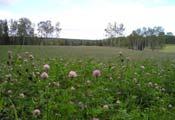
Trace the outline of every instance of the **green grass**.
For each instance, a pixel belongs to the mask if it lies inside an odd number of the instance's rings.
[[[4,120],[54,120],[92,120],[95,118],[102,120],[158,120],[174,120],[175,116],[175,66],[174,53],[166,53],[159,51],[144,50],[143,52],[124,49],[105,47],[87,47],[83,46],[79,47],[75,47],[37,46],[25,46],[21,48],[18,46],[0,46],[0,118]],[[50,68],[48,72],[48,79],[42,79],[40,75],[44,72],[43,65],[45,64],[49,64]],[[99,69],[101,72],[101,76],[95,78],[92,74],[94,69]],[[76,72],[78,76],[74,78],[69,78],[68,73],[72,70]],[[37,108],[40,112],[40,114],[36,115],[32,114]],[[7,50],[12,50],[12,56],[8,57]],[[30,59],[30,54],[34,56],[34,59]],[[32,53],[24,53],[27,51]],[[122,51],[121,55],[118,54]]]
[[[127,56],[134,60],[154,59],[156,59],[160,60],[170,58],[175,58],[175,53],[171,52],[172,51],[168,52],[168,51],[169,48],[174,48],[170,46],[168,46],[164,49],[166,50],[157,51],[156,49],[155,51],[149,50],[147,49],[143,51],[139,51],[131,50],[123,48],[107,47],[86,46],[22,46],[24,47],[16,46],[0,46],[0,57],[1,59],[5,59],[7,57],[6,52],[9,50],[11,50],[15,52],[15,53],[26,52],[26,51],[31,52],[37,57],[45,58],[54,57],[73,58],[93,58],[101,60],[109,60],[118,57],[118,53],[121,51],[122,52]],[[167,51],[167,52],[163,52],[166,51]]]
[[[166,46],[162,51],[162,52],[171,53],[175,53],[175,45],[166,45]]]

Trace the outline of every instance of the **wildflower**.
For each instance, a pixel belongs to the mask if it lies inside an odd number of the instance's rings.
[[[45,72],[44,71],[41,75],[42,80],[43,79],[47,79],[48,78],[48,74]]]
[[[122,56],[122,52],[120,50],[119,55]]]
[[[87,80],[86,83],[89,84],[92,82],[89,80]]]
[[[149,87],[153,87],[153,83],[151,82],[149,82],[148,85]]]
[[[20,93],[19,95],[22,99],[23,98],[25,97],[24,93]]]
[[[34,58],[34,57],[31,53],[29,56],[30,60],[33,60]]]
[[[50,68],[51,67],[47,64],[46,63],[43,67],[46,72],[48,72],[48,71]]]
[[[23,59],[25,60],[23,61],[27,63],[29,61],[27,59]]]
[[[70,71],[68,75],[68,77],[73,78],[77,77],[77,73],[74,71]]]
[[[141,86],[139,83],[135,84],[139,87]]]
[[[101,75],[101,71],[99,70],[94,70],[93,72],[93,76],[96,77],[102,76]]]
[[[75,89],[72,85],[71,90],[75,90]]]
[[[28,56],[29,54],[29,52],[25,52],[25,55]]]
[[[104,110],[105,109],[109,109],[109,106],[107,105],[103,105]]]
[[[36,76],[39,77],[40,73],[41,72],[36,72]]]
[[[168,107],[171,108],[173,107],[172,104],[169,104]]]
[[[158,100],[161,98],[159,96],[155,98]]]
[[[33,112],[33,116],[37,117],[37,115],[38,117],[41,113],[39,109],[35,109]]]
[[[114,78],[110,77],[108,78],[111,80]]]
[[[117,100],[116,103],[119,104],[121,103],[120,100]]]
[[[22,60],[22,58],[19,54],[18,56],[18,60]]]
[[[165,88],[162,88],[161,91],[164,92],[166,91]]]
[[[153,85],[158,86],[158,84],[156,83]]]
[[[59,82],[53,82],[53,85],[57,87],[61,86],[60,85]]]
[[[144,66],[140,66],[141,69],[145,69],[145,67]]]
[[[5,77],[9,80],[11,80],[12,76],[11,74],[7,74]]]
[[[8,94],[12,94],[12,90],[8,90],[7,92]]]

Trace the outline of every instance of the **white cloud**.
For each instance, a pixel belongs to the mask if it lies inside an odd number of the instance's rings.
[[[108,22],[112,22],[115,21],[119,23],[124,23],[124,24],[126,28],[126,34],[132,33],[131,32],[131,31],[140,27],[146,26],[147,27],[151,27],[160,25],[160,26],[164,27],[166,31],[171,31],[175,33],[175,25],[174,21],[175,17],[172,13],[175,11],[175,7],[163,7],[147,8],[141,5],[140,6],[136,5],[120,6],[113,6],[109,5],[111,6],[106,6],[98,7],[98,9],[95,8],[91,8],[87,10],[85,8],[84,10],[76,8],[61,14],[60,19],[63,26],[63,27],[70,28],[78,28],[82,30],[83,31],[79,31],[79,36],[72,34],[72,36],[70,32],[67,32],[69,36],[78,37],[86,37],[90,36],[93,38],[103,38],[104,36],[104,29],[106,26]],[[66,30],[64,33],[66,37]]]
[[[0,14],[0,18],[3,19],[10,19],[12,17],[12,13],[8,11],[2,11],[1,9]]]
[[[112,2],[106,2],[106,0],[88,0],[92,2],[89,2],[88,6],[80,6],[78,3],[73,6],[60,11],[60,9],[59,9],[55,12],[49,12],[49,11],[37,13],[30,13],[26,15],[26,14],[15,13],[6,11],[0,11],[0,17],[3,18],[14,18],[18,19],[20,17],[27,17],[31,19],[32,21],[36,23],[42,20],[46,20],[49,19],[53,21],[54,24],[58,20],[61,24],[62,29],[61,36],[61,37],[74,38],[80,38],[95,39],[104,38],[105,34],[104,30],[108,22],[112,22],[116,21],[118,23],[123,23],[126,28],[126,32],[124,33],[128,34],[132,32],[131,31],[140,27],[146,26],[147,27],[160,26],[164,27],[166,31],[170,31],[174,33],[175,35],[175,17],[173,14],[174,10],[175,12],[175,7],[173,6],[163,6],[151,7],[145,6],[145,5],[141,3],[145,1],[143,0],[133,0],[131,1],[135,1],[134,4],[129,0],[130,2],[126,4],[115,4]],[[165,1],[161,0],[148,0],[148,1],[156,3],[162,3]],[[65,4],[71,4],[69,3],[73,0],[64,0]]]
[[[8,5],[18,2],[20,0],[0,0],[0,5]]]

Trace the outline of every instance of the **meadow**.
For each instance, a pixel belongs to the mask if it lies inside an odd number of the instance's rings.
[[[168,45],[165,49],[152,51],[148,49],[141,51],[137,51],[121,48],[110,47],[82,46],[75,47],[73,46],[0,46],[0,116],[1,120],[65,120],[149,120],[174,120],[175,116],[175,51],[174,46]]]
[[[22,53],[26,52],[26,51],[30,52],[37,58],[54,58],[56,57],[69,59],[72,58],[86,59],[87,58],[93,58],[97,60],[104,61],[108,61],[118,58],[118,54],[120,51],[127,57],[129,57],[134,60],[156,59],[160,60],[165,59],[170,59],[175,58],[175,46],[173,45],[168,45],[162,50],[155,50],[153,51],[149,49],[145,49],[144,51],[138,51],[125,48],[108,47],[88,46],[44,46],[29,46],[31,45],[24,46],[12,45],[8,46],[4,45],[5,46],[1,45],[0,48],[0,61],[2,60],[6,60],[7,56],[7,52],[10,50],[14,52],[15,54]]]

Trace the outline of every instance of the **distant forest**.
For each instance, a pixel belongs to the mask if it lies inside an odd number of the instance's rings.
[[[21,18],[18,20],[14,20],[12,19],[8,21],[6,20],[0,20],[0,45],[57,45],[74,46],[78,46],[82,45],[87,46],[100,46],[121,47],[125,47],[130,49],[139,50],[144,50],[144,48],[149,48],[153,50],[155,49],[159,49],[163,48],[166,44],[175,44],[175,37],[172,32],[168,32],[166,33],[164,32],[164,28],[160,26],[156,26],[152,28],[150,27],[144,27],[133,30],[131,34],[127,36],[124,36],[125,27],[122,23],[118,24],[116,22],[112,23],[108,23],[106,28],[104,30],[106,33],[107,38],[99,40],[89,40],[73,39],[59,38],[59,36],[62,30],[60,26],[60,22],[55,22],[57,23],[53,26],[51,20],[41,21],[37,24],[37,29],[35,29],[35,25],[27,18]]]

